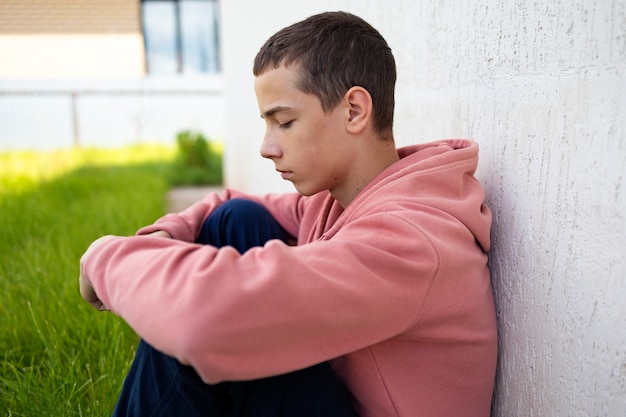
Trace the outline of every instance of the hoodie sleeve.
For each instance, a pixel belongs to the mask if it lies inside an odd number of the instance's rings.
[[[293,248],[278,241],[271,241],[264,247],[254,248],[241,255],[229,246],[218,250],[210,246],[141,236],[112,238],[103,243],[84,262],[84,273],[105,305],[113,312],[119,315],[143,338],[154,347],[194,367],[205,382],[252,379],[279,374],[306,367],[376,343],[401,333],[417,321],[438,268],[438,255],[429,239],[410,223],[397,215],[381,213],[360,218],[341,229],[331,240],[321,240]],[[407,242],[407,229],[414,238]]]
[[[293,236],[297,236],[301,207],[301,196],[295,193],[255,196],[229,189],[225,189],[222,194],[212,193],[179,213],[169,213],[159,219],[151,225],[141,228],[136,235],[146,235],[159,230],[167,231],[173,239],[185,242],[194,242],[199,233],[205,219],[218,207],[226,201],[237,198],[250,199],[264,205],[287,232]]]

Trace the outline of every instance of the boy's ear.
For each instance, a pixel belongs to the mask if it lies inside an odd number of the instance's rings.
[[[358,86],[354,86],[348,90],[344,96],[349,107],[349,116],[347,126],[347,130],[351,133],[360,133],[367,125],[372,117],[373,105],[371,96],[365,88]]]

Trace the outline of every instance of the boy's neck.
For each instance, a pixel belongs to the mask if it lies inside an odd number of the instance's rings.
[[[361,147],[358,153],[352,162],[352,173],[348,181],[340,187],[330,190],[333,197],[339,202],[342,207],[346,208],[355,197],[379,174],[384,170],[399,160],[399,158],[393,138],[384,140],[376,138],[366,146]]]

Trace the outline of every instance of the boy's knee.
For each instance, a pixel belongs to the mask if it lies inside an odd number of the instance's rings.
[[[233,222],[237,225],[268,221],[274,221],[274,219],[267,209],[260,204],[254,201],[240,198],[229,200],[220,205],[209,217],[207,221],[215,216],[220,223],[229,222]]]
[[[286,235],[269,211],[262,205],[254,201],[243,199],[233,199],[225,202],[219,207],[207,218],[197,239],[197,243],[209,244],[217,247],[232,246],[242,253],[254,246],[263,246],[268,240],[279,239],[286,242]]]

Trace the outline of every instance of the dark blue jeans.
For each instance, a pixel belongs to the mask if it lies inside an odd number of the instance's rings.
[[[163,417],[167,416],[186,417],[204,416],[239,417],[356,417],[350,394],[336,376],[327,361],[312,367],[282,375],[250,381],[236,382],[225,382],[213,385],[205,384],[191,367],[180,364],[177,360],[154,349],[143,340],[139,344],[134,361],[127,376],[114,413],[114,417]],[[285,233],[265,208],[251,201],[238,199],[227,202],[211,214],[203,226],[198,242],[219,247],[227,245],[233,246],[242,253],[254,246],[260,246],[272,239],[288,240]]]

